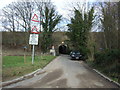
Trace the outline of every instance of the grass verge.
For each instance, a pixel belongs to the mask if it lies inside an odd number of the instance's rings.
[[[19,77],[32,72],[40,68],[43,68],[44,67],[51,61],[55,58],[55,56],[47,55],[43,56],[35,56],[34,64],[32,64],[32,60],[31,56],[26,56],[25,60],[24,61],[24,56],[3,56],[3,60],[2,64],[3,62],[2,67],[3,67],[2,74],[2,80],[5,81],[13,79],[17,77]]]

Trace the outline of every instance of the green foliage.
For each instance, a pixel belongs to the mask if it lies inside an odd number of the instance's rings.
[[[93,22],[92,22],[94,18],[93,14],[94,12],[94,8],[93,7],[88,11],[89,12],[84,14],[84,19],[83,17],[83,13],[77,9],[74,10],[74,13],[76,15],[72,18],[71,19],[71,24],[66,25],[68,26],[68,30],[69,32],[67,34],[70,39],[71,42],[76,50],[80,50],[82,53],[87,54],[86,51],[89,51],[87,47],[87,45],[88,35],[91,29],[92,25]]]
[[[55,27],[61,20],[61,18],[62,16],[57,14],[53,5],[52,8],[48,6],[45,6],[45,8],[44,15],[43,15],[45,20],[42,22],[43,29],[42,38],[41,47],[43,48],[41,48],[43,52],[47,52],[47,49],[51,47],[53,43],[52,36],[53,32],[56,30]]]
[[[119,22],[120,21],[119,18],[120,13],[119,10],[120,12],[119,6],[120,8],[120,3],[116,2],[113,3],[109,2],[104,2],[106,3],[101,3],[102,13],[103,16],[101,18],[101,31],[103,32],[98,32],[98,36],[96,33],[96,36],[90,35],[94,37],[91,38],[95,38],[95,40],[93,44],[94,45],[95,45],[95,52],[94,50],[94,49],[90,51],[93,52],[94,58],[94,61],[91,61],[90,63],[92,62],[92,66],[95,66],[93,67],[99,70],[106,75],[111,78],[112,78],[120,83],[120,74],[119,76],[120,70],[120,51],[119,46],[120,46],[119,44],[120,40],[119,35],[120,37],[119,29],[119,25],[120,27]],[[103,48],[105,49],[101,51],[97,51],[97,48]],[[91,44],[91,40],[89,40],[90,42]],[[94,51],[95,53],[94,55]],[[90,47],[90,44],[89,45]]]
[[[111,50],[107,49],[108,50],[103,50],[105,51],[95,53],[95,59],[93,63],[95,67],[99,68],[102,72],[113,78],[116,78],[118,81],[120,78],[119,79],[120,67],[120,49],[115,49]]]
[[[106,50],[102,52],[99,52],[95,53],[95,58],[94,62],[97,66],[98,65],[102,66],[111,64],[118,61],[119,59],[120,61],[120,50],[119,50],[113,49],[115,50]]]

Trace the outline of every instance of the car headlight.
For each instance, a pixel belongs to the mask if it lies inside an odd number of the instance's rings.
[[[72,55],[73,58],[75,55]]]

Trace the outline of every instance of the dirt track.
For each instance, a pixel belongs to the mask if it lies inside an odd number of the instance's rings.
[[[66,55],[61,55],[63,56],[60,56],[54,60],[43,69],[47,72],[46,73],[39,75],[36,76],[30,79],[22,81],[18,83],[8,86],[7,87],[11,88],[15,87],[16,88],[116,88],[118,87],[114,84],[106,80],[100,76],[88,67],[84,62],[80,61],[74,61],[70,60],[70,57]]]

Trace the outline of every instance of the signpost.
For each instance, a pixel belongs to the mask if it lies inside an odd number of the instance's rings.
[[[34,46],[37,45],[38,45],[38,34],[30,34],[29,43],[29,44],[33,45],[32,56],[32,65],[34,62],[34,54],[35,50],[34,52]]]
[[[38,45],[38,34],[30,34],[29,40],[29,44],[34,45]]]
[[[39,32],[36,25],[40,23],[39,22],[38,17],[35,13],[31,20],[33,22],[34,22],[31,32],[32,33],[34,34],[30,34],[29,40],[29,44],[32,45],[33,45],[32,54],[32,64],[34,64],[34,58],[35,54],[34,56],[35,52],[34,48],[36,48],[33,46],[38,45],[38,36]]]

